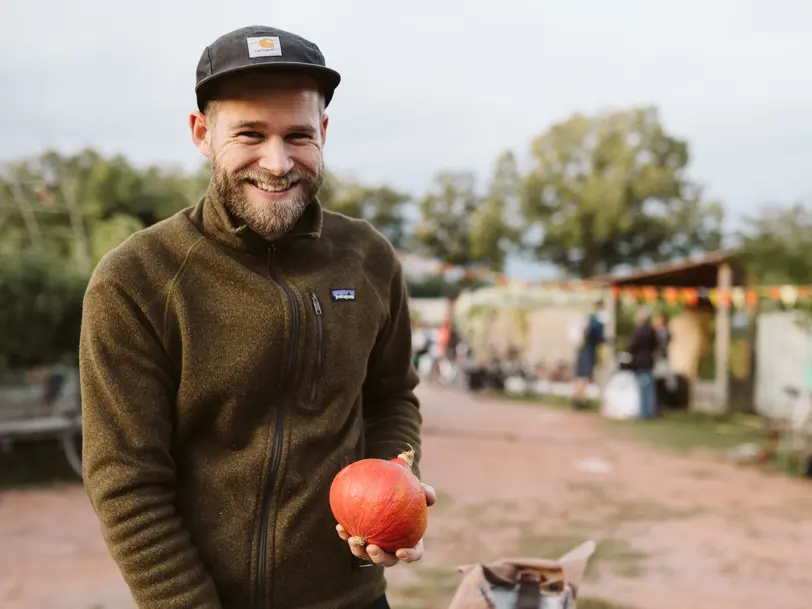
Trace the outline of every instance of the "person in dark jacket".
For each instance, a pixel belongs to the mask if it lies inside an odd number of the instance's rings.
[[[640,310],[637,315],[637,322],[626,350],[631,355],[631,366],[635,373],[641,394],[641,418],[653,418],[656,414],[656,396],[653,372],[656,354],[660,346],[659,337],[652,323],[652,310],[646,307]]]

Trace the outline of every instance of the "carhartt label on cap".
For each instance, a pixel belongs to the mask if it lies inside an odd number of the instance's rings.
[[[273,56],[282,56],[282,51],[279,37],[272,37],[248,37],[247,42],[250,58]]]

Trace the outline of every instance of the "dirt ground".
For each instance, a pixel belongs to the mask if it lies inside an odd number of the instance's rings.
[[[438,489],[438,504],[431,509],[425,559],[419,564],[398,566],[388,571],[393,608],[445,608],[459,579],[454,566],[509,555],[556,557],[587,538],[596,540],[598,548],[583,585],[580,609],[736,609],[761,605],[773,609],[804,609],[812,595],[812,483],[732,466],[709,454],[690,456],[656,448],[615,433],[612,425],[591,414],[579,414],[533,405],[473,399],[466,395],[424,386],[421,391],[425,412],[423,477]],[[82,487],[71,485],[54,488],[3,492],[0,496],[0,607],[7,609],[133,609],[117,569],[107,554]]]

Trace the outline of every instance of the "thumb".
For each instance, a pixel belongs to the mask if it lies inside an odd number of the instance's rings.
[[[428,506],[434,505],[436,501],[436,494],[435,489],[431,486],[421,482],[424,492],[426,496],[426,502]]]

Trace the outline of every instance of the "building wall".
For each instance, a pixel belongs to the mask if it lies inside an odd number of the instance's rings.
[[[785,387],[790,386],[803,390],[807,388],[807,373],[810,356],[810,340],[808,332],[796,323],[796,312],[772,312],[759,315],[756,337],[756,358],[755,405],[757,413],[769,416],[784,417],[789,415],[790,401],[784,392]]]
[[[410,311],[419,319],[421,324],[432,326],[438,326],[446,319],[448,308],[448,301],[444,298],[410,298]]]

